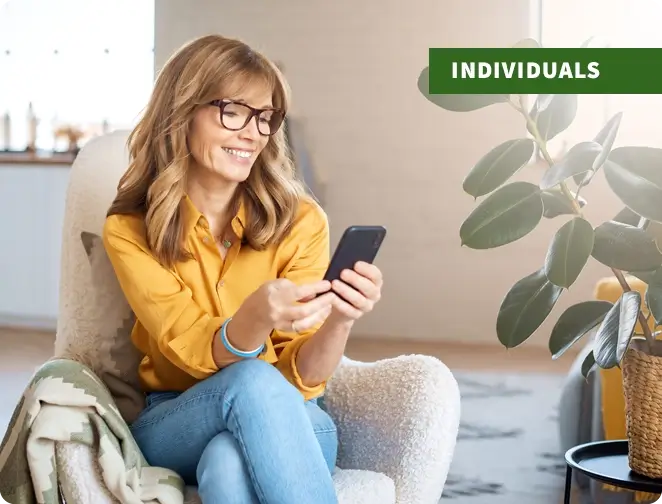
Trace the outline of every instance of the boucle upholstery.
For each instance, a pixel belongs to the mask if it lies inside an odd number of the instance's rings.
[[[436,504],[440,498],[454,450],[459,425],[460,405],[459,390],[453,375],[441,361],[431,357],[410,355],[367,364],[345,358],[329,384],[324,400],[325,406],[338,425],[340,442],[338,463],[334,478],[340,504]],[[136,369],[140,356],[130,342],[129,337],[133,316],[121,292],[99,239],[106,211],[114,195],[118,181],[127,166],[126,131],[118,131],[92,140],[83,147],[71,169],[63,234],[60,306],[55,352],[56,356],[79,360],[94,370],[107,385],[125,419],[130,422],[143,405],[143,396],[137,388]],[[80,446],[69,444],[57,447],[62,472],[67,476],[63,494],[85,496],[86,501],[101,504],[114,502],[102,485],[93,458]],[[186,502],[197,502],[195,489],[191,488]]]

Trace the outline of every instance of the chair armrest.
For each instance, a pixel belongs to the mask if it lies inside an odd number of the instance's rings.
[[[397,502],[437,503],[442,493],[456,445],[460,418],[460,394],[458,385],[450,370],[437,358],[419,355],[407,355],[372,363],[358,362],[345,358],[328,384],[323,406],[337,423],[339,438],[338,466],[342,469],[361,469],[384,473],[395,481]]]

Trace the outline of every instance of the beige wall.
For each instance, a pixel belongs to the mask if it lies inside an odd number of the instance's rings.
[[[466,115],[453,115],[437,109],[420,96],[416,83],[420,71],[427,63],[427,49],[432,46],[506,46],[530,34],[531,14],[527,0],[427,0],[406,4],[398,0],[371,1],[241,2],[159,0],[156,5],[156,68],[160,67],[172,51],[191,38],[212,32],[239,37],[285,63],[294,94],[296,111],[307,121],[309,141],[318,164],[328,181],[326,208],[331,221],[334,244],[347,224],[383,223],[390,233],[377,261],[386,276],[385,295],[377,311],[362,321],[356,331],[368,335],[436,340],[496,341],[494,330],[496,314],[502,298],[514,282],[542,265],[550,238],[563,221],[547,222],[524,240],[499,250],[480,252],[460,248],[458,230],[475,203],[460,189],[465,174],[487,150],[503,141],[524,133],[521,119],[505,106]],[[556,308],[555,317],[567,306],[591,294],[594,281],[607,270],[594,264]],[[600,195],[601,201],[593,201],[589,217],[608,218],[619,209],[603,185],[596,184],[585,196]],[[530,343],[546,345],[547,323]],[[538,179],[541,171],[531,168],[528,176]]]

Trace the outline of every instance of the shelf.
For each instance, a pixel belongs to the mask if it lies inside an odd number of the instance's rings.
[[[0,166],[5,165],[55,165],[59,166],[72,164],[76,155],[68,152],[39,152],[35,153],[16,151],[0,151]]]

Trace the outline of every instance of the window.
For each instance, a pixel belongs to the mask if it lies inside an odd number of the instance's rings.
[[[610,47],[662,47],[662,33],[659,23],[662,18],[662,3],[658,0],[541,0],[541,43],[547,47],[577,47],[594,35],[597,45],[608,43]],[[609,118],[619,111],[624,112],[615,145],[647,145],[662,148],[662,124],[658,118],[662,110],[662,95],[580,95],[577,117],[572,126],[557,138],[550,142],[550,152],[559,154],[579,141],[591,140]]]
[[[106,121],[111,129],[129,127],[134,123],[147,102],[153,83],[154,0],[11,0],[0,3],[0,117],[7,111],[11,118],[12,149],[22,150],[26,146],[28,106],[31,102],[38,121],[37,148],[50,149],[54,147],[53,132],[56,127],[67,124],[82,128],[91,133],[99,132]]]

